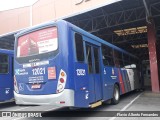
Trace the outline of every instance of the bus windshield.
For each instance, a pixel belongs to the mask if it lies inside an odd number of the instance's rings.
[[[46,53],[57,50],[58,48],[58,44],[57,31],[57,27],[49,27],[51,28],[47,28],[32,32],[28,34],[26,34],[18,38],[18,42],[17,46],[18,44],[17,51],[17,57],[24,57],[36,55]]]

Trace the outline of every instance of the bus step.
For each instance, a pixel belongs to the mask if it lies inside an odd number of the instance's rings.
[[[99,102],[96,102],[90,105],[91,108],[94,108],[98,106],[102,105],[102,101],[97,101]]]

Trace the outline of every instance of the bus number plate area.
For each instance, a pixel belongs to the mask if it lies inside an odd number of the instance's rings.
[[[41,88],[41,84],[34,84],[30,87],[33,89],[40,89]]]
[[[36,68],[32,69],[33,76],[34,75],[44,75],[45,73],[45,68]]]

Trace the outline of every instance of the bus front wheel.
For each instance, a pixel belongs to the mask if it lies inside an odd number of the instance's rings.
[[[120,93],[119,88],[117,84],[114,85],[113,98],[111,99],[111,103],[115,105],[119,103],[120,95]]]

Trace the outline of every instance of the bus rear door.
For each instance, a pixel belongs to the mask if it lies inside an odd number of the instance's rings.
[[[100,66],[100,50],[98,46],[93,45],[89,43],[86,43],[86,57],[88,66],[88,70],[89,86],[89,99],[90,103],[93,103],[102,99],[102,94],[101,81]]]

